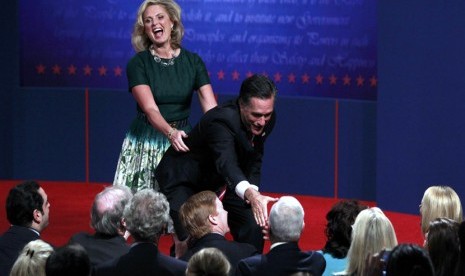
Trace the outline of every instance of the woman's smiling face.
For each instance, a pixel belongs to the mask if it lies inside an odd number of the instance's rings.
[[[147,7],[143,14],[143,19],[145,31],[146,34],[153,43],[158,47],[162,46],[166,46],[167,42],[169,45],[171,38],[171,32],[173,25],[168,13],[165,8],[161,5],[152,5]]]

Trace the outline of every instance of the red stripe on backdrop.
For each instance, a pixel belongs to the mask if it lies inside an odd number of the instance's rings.
[[[50,202],[50,221],[49,226],[42,232],[42,238],[56,246],[60,246],[66,243],[73,234],[79,232],[84,231],[93,232],[89,225],[90,219],[90,210],[94,196],[110,183],[90,183],[90,185],[80,182],[39,181],[47,194]],[[304,250],[311,250],[320,249],[324,246],[325,240],[324,230],[326,222],[325,217],[332,205],[338,201],[337,199],[298,195],[293,195],[300,201],[304,208],[305,212],[305,228],[299,243],[300,247]],[[395,229],[399,243],[414,243],[422,245],[423,241],[420,229],[420,220],[419,216],[403,214],[392,212],[385,212],[387,216],[391,221]],[[0,206],[5,206],[5,202],[9,189],[21,181],[5,181],[0,180]],[[166,236],[160,240],[160,250],[167,255],[172,241],[170,237]],[[0,233],[2,233],[7,229],[9,225],[6,219],[5,209],[0,214]],[[275,198],[284,194],[265,193]],[[269,250],[270,242],[265,242],[265,253]],[[374,206],[375,202],[363,202],[369,206]]]
[[[89,183],[90,175],[90,170],[89,157],[90,153],[89,142],[89,90],[87,87],[85,90],[85,177],[86,183]]]

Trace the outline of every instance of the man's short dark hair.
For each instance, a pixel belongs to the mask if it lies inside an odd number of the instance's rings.
[[[89,257],[85,249],[81,245],[77,244],[69,244],[59,248],[48,257],[45,268],[47,276],[59,276],[63,275],[70,276],[86,276],[90,275],[91,271],[91,266]]]
[[[248,105],[251,98],[268,99],[275,97],[276,93],[277,93],[277,89],[273,81],[271,81],[267,76],[255,74],[248,78],[244,80],[241,86],[240,90],[239,101],[241,104]]]
[[[42,208],[44,201],[42,196],[39,192],[40,186],[36,181],[25,181],[12,188],[9,192],[6,202],[6,206],[7,218],[10,223],[14,225],[28,227],[32,224],[33,218],[33,213],[36,209],[43,212],[43,208]]]

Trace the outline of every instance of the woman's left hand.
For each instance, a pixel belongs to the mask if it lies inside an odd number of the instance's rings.
[[[175,150],[181,152],[185,152],[189,151],[189,149],[185,144],[183,140],[183,138],[185,138],[189,136],[182,130],[175,130],[174,132],[169,139],[171,144]]]

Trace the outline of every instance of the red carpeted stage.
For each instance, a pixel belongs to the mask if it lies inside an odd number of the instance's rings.
[[[66,243],[73,233],[84,231],[92,231],[89,225],[91,204],[95,195],[105,187],[109,183],[90,183],[39,181],[39,182],[48,195],[50,203],[50,224],[42,234],[44,240],[51,243],[56,246],[60,246]],[[325,198],[310,196],[293,195],[301,202],[305,210],[305,220],[306,226],[300,243],[300,247],[305,250],[313,250],[322,248],[325,240],[324,231],[326,213],[337,200],[333,198]],[[399,243],[414,243],[422,245],[423,241],[422,235],[420,231],[420,220],[419,216],[384,211],[393,224],[396,232]],[[8,223],[6,219],[5,202],[9,189],[21,181],[0,181],[0,204],[3,206],[0,215],[0,232],[2,233],[8,228]],[[160,246],[162,251],[167,253],[172,241],[168,236],[162,238]],[[369,206],[375,206],[375,202],[364,202]],[[281,194],[276,194],[266,193],[271,196],[281,196]],[[267,242],[265,248],[266,252],[269,247],[269,242]]]

